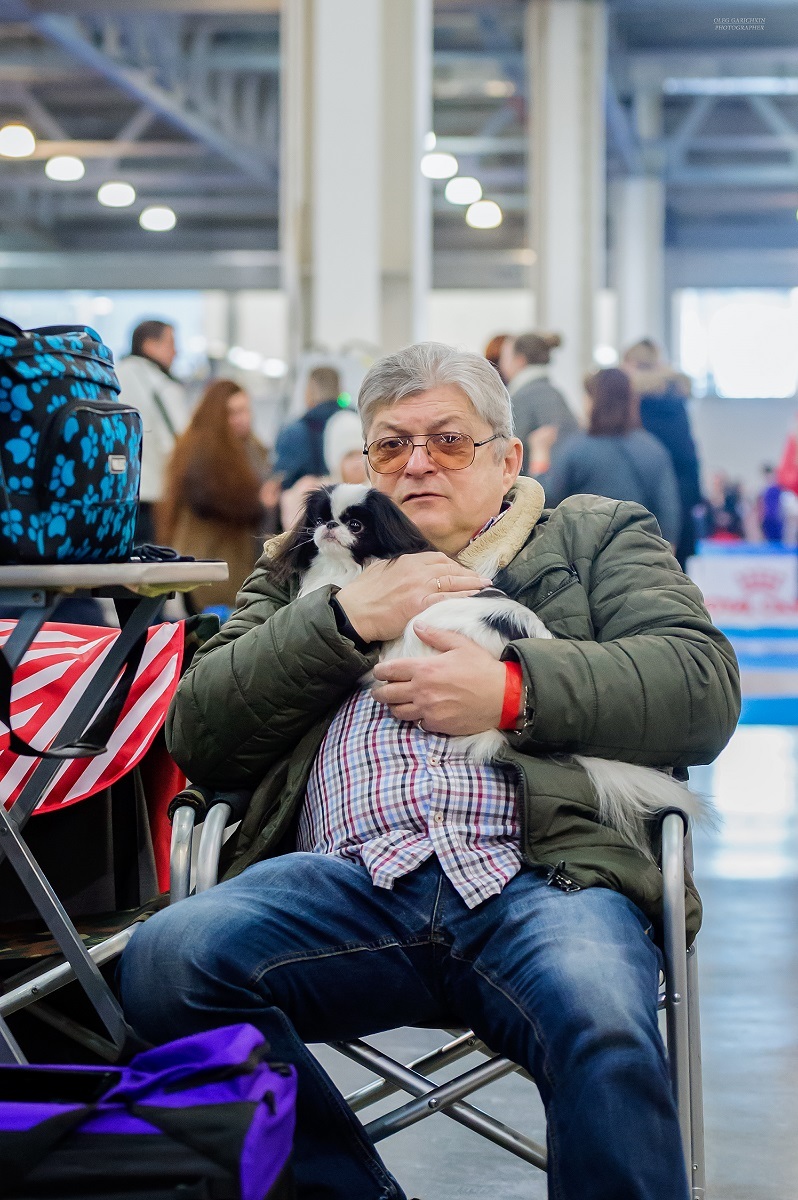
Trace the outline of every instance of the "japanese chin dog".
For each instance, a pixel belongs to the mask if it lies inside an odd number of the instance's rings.
[[[328,585],[345,586],[373,561],[397,559],[401,555],[435,550],[417,528],[389,498],[366,485],[338,484],[309,493],[303,513],[280,546],[271,564],[274,577],[285,580],[297,572],[301,576],[300,597]],[[585,770],[598,800],[600,820],[614,828],[647,857],[652,858],[646,820],[667,808],[677,808],[694,818],[706,815],[706,802],[663,771],[606,759],[576,755],[568,756]],[[507,644],[529,638],[554,637],[533,612],[495,588],[487,588],[470,597],[453,597],[433,604],[423,612],[425,625],[466,635],[499,660]],[[503,731],[490,730],[475,735],[450,737],[451,748],[476,764],[492,759],[507,740]],[[379,660],[424,657],[439,653],[418,639],[411,619],[400,637],[383,645]],[[369,672],[361,682],[369,687],[374,679]]]

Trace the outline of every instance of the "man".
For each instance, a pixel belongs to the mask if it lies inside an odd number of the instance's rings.
[[[545,444],[549,450],[558,439],[561,444],[578,429],[577,419],[561,392],[548,379],[551,351],[562,343],[558,334],[527,333],[516,337],[506,337],[499,352],[499,372],[506,383],[512,400],[515,432],[523,444],[523,471],[528,474],[540,474],[534,458],[534,445],[530,436],[537,431],[545,437]]]
[[[342,409],[339,403],[340,379],[337,371],[333,367],[319,366],[310,370],[306,390],[306,412],[302,417],[283,428],[277,438],[275,448],[276,457],[275,472],[282,477],[283,488],[290,488],[305,476],[322,477],[327,474],[324,452],[324,435],[327,422]]]
[[[154,507],[163,497],[166,466],[179,434],[183,432],[188,422],[184,387],[170,372],[177,354],[174,327],[160,320],[146,320],[137,325],[132,334],[131,354],[119,362],[117,371],[121,387],[121,400],[141,410],[143,423],[142,460],[139,517],[135,541],[140,544],[155,541]]]
[[[167,729],[171,751],[192,778],[216,786],[255,789],[221,885],[155,916],[137,931],[122,959],[121,984],[126,1013],[143,1036],[159,1041],[223,1023],[249,1020],[263,1030],[276,1057],[297,1063],[300,1075],[296,1165],[301,1200],[386,1200],[402,1196],[355,1118],[303,1043],[347,1039],[400,1025],[459,1022],[533,1074],[547,1107],[551,1195],[566,1200],[685,1200],[687,1191],[679,1134],[656,1016],[659,957],[652,935],[662,904],[658,867],[597,820],[597,803],[578,764],[553,754],[579,752],[666,767],[709,761],[728,740],[739,712],[738,672],[731,647],[708,619],[696,587],[679,571],[651,516],[639,506],[591,497],[575,497],[544,513],[540,486],[518,477],[521,455],[506,391],[493,367],[477,356],[429,342],[376,362],[364,380],[359,399],[372,481],[415,522],[439,551],[373,564],[334,595],[328,587],[297,598],[298,580],[279,586],[270,577],[268,548],[224,630],[203,648],[180,686]],[[523,640],[505,651],[524,675],[519,701],[506,713],[511,666],[496,661],[466,637],[423,629],[423,611],[443,598],[480,589],[485,579],[472,565],[491,561],[495,584],[539,613],[557,640]],[[376,665],[373,693],[358,686],[383,643],[420,615],[415,628],[441,655]],[[478,733],[502,725],[510,741],[500,760],[477,767],[449,754],[446,735]],[[698,927],[699,905],[691,884],[688,897],[690,934]]]

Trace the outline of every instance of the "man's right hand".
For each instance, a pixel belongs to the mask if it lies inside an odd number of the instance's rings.
[[[490,585],[492,581],[439,552],[425,552],[417,554],[404,555],[393,561],[373,562],[354,580],[339,591],[336,598],[356,632],[367,642],[383,642],[398,638],[410,620],[431,605],[454,596],[469,596]]]

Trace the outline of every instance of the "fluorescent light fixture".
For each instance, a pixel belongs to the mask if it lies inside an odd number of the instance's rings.
[[[444,194],[447,201],[456,205],[468,205],[480,200],[482,196],[482,186],[476,178],[467,176],[457,176],[450,179],[446,186]]]
[[[101,295],[93,298],[91,302],[91,308],[94,315],[101,316],[105,316],[110,315],[113,311],[115,306],[113,300],[107,296]]]
[[[594,348],[593,356],[596,363],[601,367],[610,367],[616,364],[620,358],[615,348],[609,345],[599,345]]]
[[[248,350],[239,346],[232,346],[227,353],[227,359],[235,366],[245,371],[255,371],[261,369],[263,364],[263,357],[257,352]]]
[[[80,180],[85,174],[85,166],[82,160],[76,156],[66,155],[59,155],[48,159],[45,165],[45,174],[50,180],[68,182]]]
[[[287,374],[288,366],[286,362],[278,358],[266,358],[263,362],[261,369],[262,373],[267,377],[276,379],[282,378]]]
[[[483,91],[486,96],[493,98],[509,98],[515,94],[515,85],[509,80],[492,79],[484,82],[483,87]]]
[[[136,196],[135,190],[130,184],[119,181],[109,181],[100,186],[97,193],[97,200],[106,207],[119,208],[129,207],[135,202]]]
[[[423,175],[432,179],[448,179],[457,174],[458,170],[458,161],[452,154],[441,152],[432,152],[426,154],[422,157],[420,166]]]
[[[429,131],[424,135],[423,142],[423,150],[427,153],[432,151],[435,149],[437,140],[436,135],[433,131]]]
[[[34,153],[36,144],[34,135],[28,127],[17,123],[5,125],[0,131],[0,155],[11,158],[23,158],[28,157]]]
[[[725,96],[750,95],[798,95],[798,77],[762,76],[751,77],[737,76],[724,77],[698,77],[666,78],[663,83],[663,91],[666,95]]]
[[[177,218],[173,210],[167,206],[149,206],[142,211],[139,217],[139,223],[142,228],[148,231],[164,232],[172,230],[176,226]]]
[[[503,219],[502,210],[496,202],[489,200],[481,200],[471,204],[466,213],[466,221],[469,226],[478,229],[489,229],[498,227]]]

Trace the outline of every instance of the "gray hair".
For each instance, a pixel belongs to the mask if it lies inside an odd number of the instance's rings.
[[[409,346],[374,363],[365,376],[359,392],[358,407],[365,435],[379,410],[398,401],[444,385],[456,386],[465,394],[477,413],[496,435],[509,439],[513,434],[513,415],[510,397],[498,373],[490,363],[480,355],[436,342],[426,342]]]

